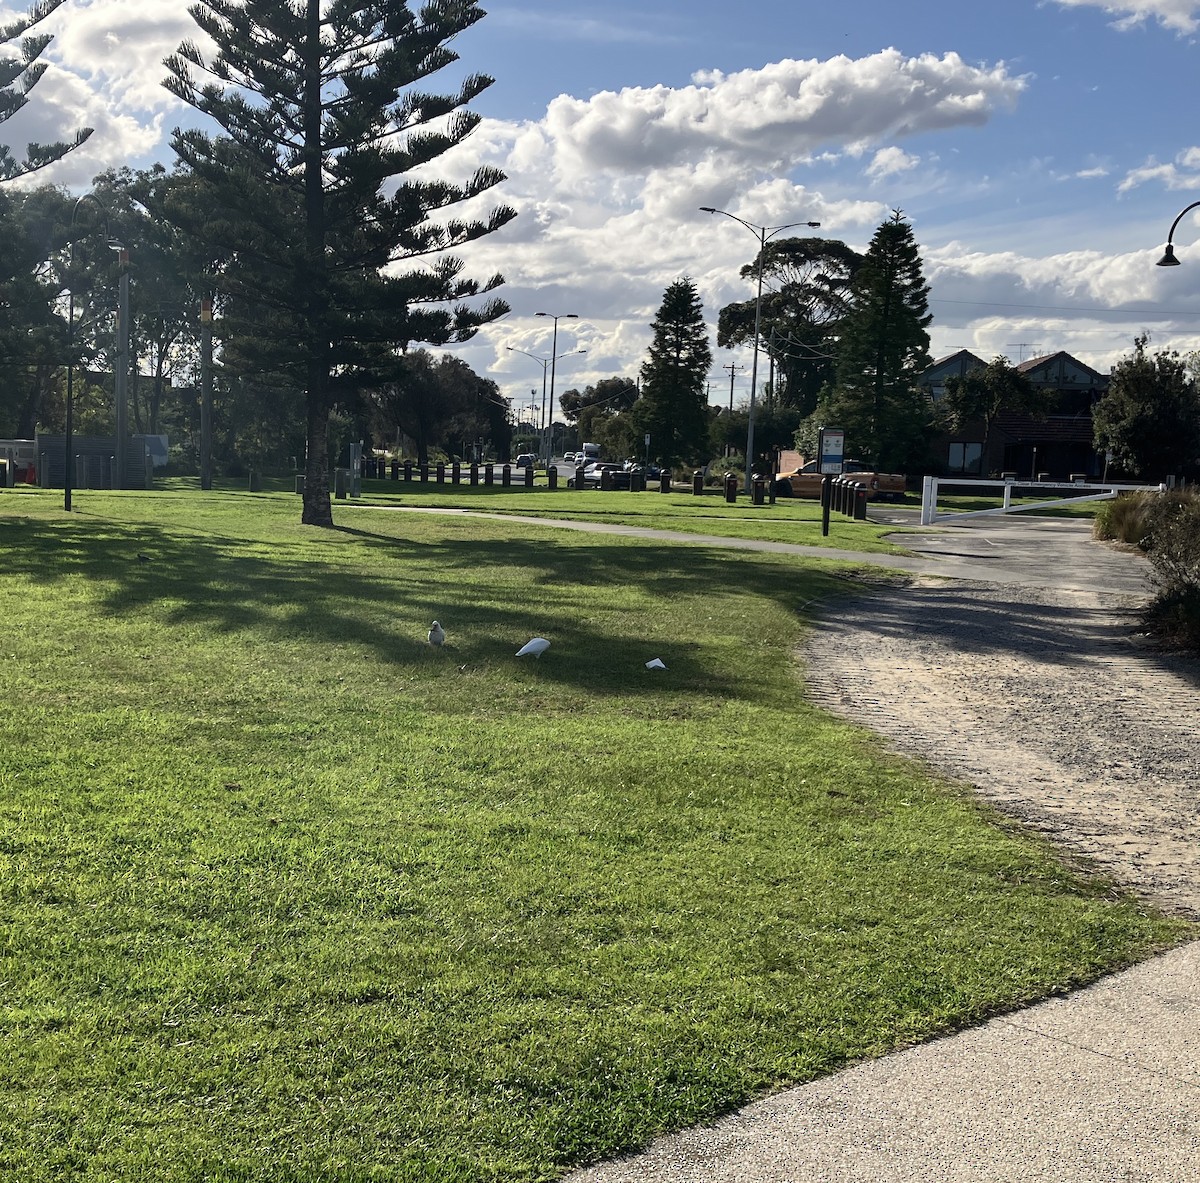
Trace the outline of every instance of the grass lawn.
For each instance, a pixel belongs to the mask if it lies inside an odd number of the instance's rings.
[[[1050,848],[805,702],[794,650],[805,632],[804,606],[844,589],[847,568],[789,557],[570,534],[509,521],[391,514],[336,505],[337,530],[302,528],[295,494],[78,492],[69,517],[56,493],[0,493],[4,692],[0,723],[0,1030],[0,1178],[41,1183],[347,1183],[544,1180],[762,1094],[1086,981],[1192,934],[1112,889],[1064,868]],[[516,660],[515,649],[537,633],[553,642],[544,658]],[[441,652],[423,640],[434,617],[449,633]]]
[[[822,535],[820,503],[805,499],[780,498],[772,505],[755,506],[742,493],[732,505],[715,488],[698,497],[688,492],[661,493],[656,487],[641,492],[558,489],[551,493],[542,483],[529,490],[523,488],[479,487],[363,480],[361,505],[398,505],[429,508],[456,508],[490,513],[603,522],[690,533],[856,550],[865,553],[906,554],[903,548],[883,540],[884,536],[899,532],[896,526],[857,521],[838,513],[831,514],[829,536]]]

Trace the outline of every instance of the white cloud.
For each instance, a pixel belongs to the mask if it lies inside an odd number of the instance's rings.
[[[641,13],[642,19],[634,23],[618,23],[614,21],[581,17],[577,14],[556,14],[538,11],[498,7],[491,15],[494,24],[516,30],[539,39],[590,43],[627,44],[672,44],[683,40],[684,34],[672,28],[657,29],[651,28],[648,19],[652,14]]]
[[[1099,251],[1070,251],[1035,258],[1012,251],[988,253],[968,250],[955,241],[924,254],[925,274],[932,287],[933,335],[935,356],[966,347],[986,359],[1001,353],[1016,361],[1023,349],[1024,356],[1063,349],[1102,371],[1129,351],[1133,335],[1145,327],[1165,346],[1190,350],[1200,344],[1196,323],[1200,313],[1200,294],[1168,270],[1154,267],[1159,247],[1113,255]]]
[[[86,186],[95,175],[111,167],[147,157],[161,145],[163,137],[161,117],[141,118],[111,102],[102,92],[94,91],[76,76],[51,65],[32,93],[28,104],[1,127],[3,142],[22,148],[29,141],[47,143],[69,138],[78,127],[93,127],[94,133],[82,147],[71,152],[55,165],[31,175],[20,183],[25,186],[48,183],[70,186]]]
[[[1200,188],[1200,147],[1190,147],[1179,152],[1172,163],[1160,164],[1152,158],[1144,165],[1127,173],[1118,186],[1118,192],[1125,193],[1147,182],[1158,181],[1166,190],[1192,190]]]
[[[508,228],[473,245],[467,265],[474,274],[501,270],[508,280],[502,292],[515,311],[506,321],[483,330],[466,352],[472,366],[494,375],[507,396],[527,399],[530,382],[539,378],[537,365],[505,349],[510,344],[544,358],[551,350],[550,327],[532,318],[533,311],[575,311],[582,319],[569,322],[568,337],[589,352],[570,361],[570,378],[560,374],[558,390],[619,374],[634,376],[650,338],[649,327],[666,286],[683,274],[694,278],[712,326],[721,306],[753,294],[738,272],[757,252],[755,235],[731,219],[699,213],[700,205],[728,210],[752,224],[773,227],[811,219],[823,223],[817,232],[798,227],[792,233],[840,236],[862,247],[890,209],[885,203],[858,199],[861,182],[848,177],[844,194],[830,175],[843,160],[868,155],[877,176],[908,172],[919,160],[891,142],[906,135],[980,124],[1015,103],[1027,84],[1003,67],[968,67],[956,56],[907,58],[890,50],[858,60],[786,61],[734,74],[701,74],[687,87],[632,88],[581,99],[557,97],[541,121],[515,124],[486,119],[460,149],[453,175],[466,176],[479,163],[493,163],[509,176],[495,196],[516,206],[521,214]]]
[[[142,112],[160,111],[180,104],[161,84],[167,73],[162,61],[186,39],[204,42],[198,27],[189,16],[186,5],[169,0],[142,0],[134,6],[123,0],[94,0],[61,9],[64,14],[70,8],[69,16],[55,32],[52,54],[63,67],[87,80],[93,88],[103,91],[111,103]]]
[[[920,164],[920,158],[909,154],[897,147],[894,146],[876,151],[871,163],[865,171],[868,176],[878,179],[913,170]]]
[[[662,86],[603,92],[585,100],[560,95],[549,107],[544,125],[555,146],[555,165],[560,177],[590,178],[599,172],[636,172],[693,161],[705,155],[733,155],[760,168],[782,171],[807,161],[816,150],[829,145],[854,146],[860,151],[882,140],[986,122],[996,110],[1011,108],[1025,87],[1026,79],[1010,75],[1003,63],[986,69],[967,65],[955,54],[908,57],[890,49],[858,60],[839,56],[824,62],[788,60],[732,74],[713,71],[696,74],[692,85],[678,89]]]
[[[1173,29],[1182,34],[1194,32],[1200,25],[1200,4],[1195,0],[1056,0],[1062,7],[1089,7],[1098,8],[1119,18],[1114,22],[1118,28],[1128,28],[1149,19],[1158,20],[1164,27]]]

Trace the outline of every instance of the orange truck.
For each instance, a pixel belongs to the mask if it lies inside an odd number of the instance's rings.
[[[868,500],[886,499],[901,500],[906,492],[907,479],[904,474],[875,472],[867,465],[860,461],[848,459],[843,461],[843,475],[866,486]],[[823,479],[816,460],[811,460],[790,471],[777,472],[772,480],[772,487],[777,497],[819,498]]]

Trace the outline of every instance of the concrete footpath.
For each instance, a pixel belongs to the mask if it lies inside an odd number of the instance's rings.
[[[772,1096],[711,1125],[660,1138],[647,1151],[570,1174],[569,1183],[969,1183],[1196,1183],[1200,1178],[1200,942],[1147,961],[1085,989]],[[970,583],[1027,584],[1076,591],[1102,590],[1136,599],[1148,594],[1147,567],[1141,556],[1091,542],[1087,522],[1023,517],[984,519],[895,537],[914,556],[877,556],[854,552],[530,518],[530,524],[688,543],[846,560]],[[872,519],[917,526],[914,513],[873,507]]]

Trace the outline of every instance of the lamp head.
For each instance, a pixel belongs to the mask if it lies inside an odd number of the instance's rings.
[[[713,207],[699,207],[700,211],[708,213],[715,213],[720,212]]]
[[[1156,265],[1162,267],[1180,266],[1179,260],[1175,257],[1173,244],[1167,243],[1163,257],[1157,261]]]

